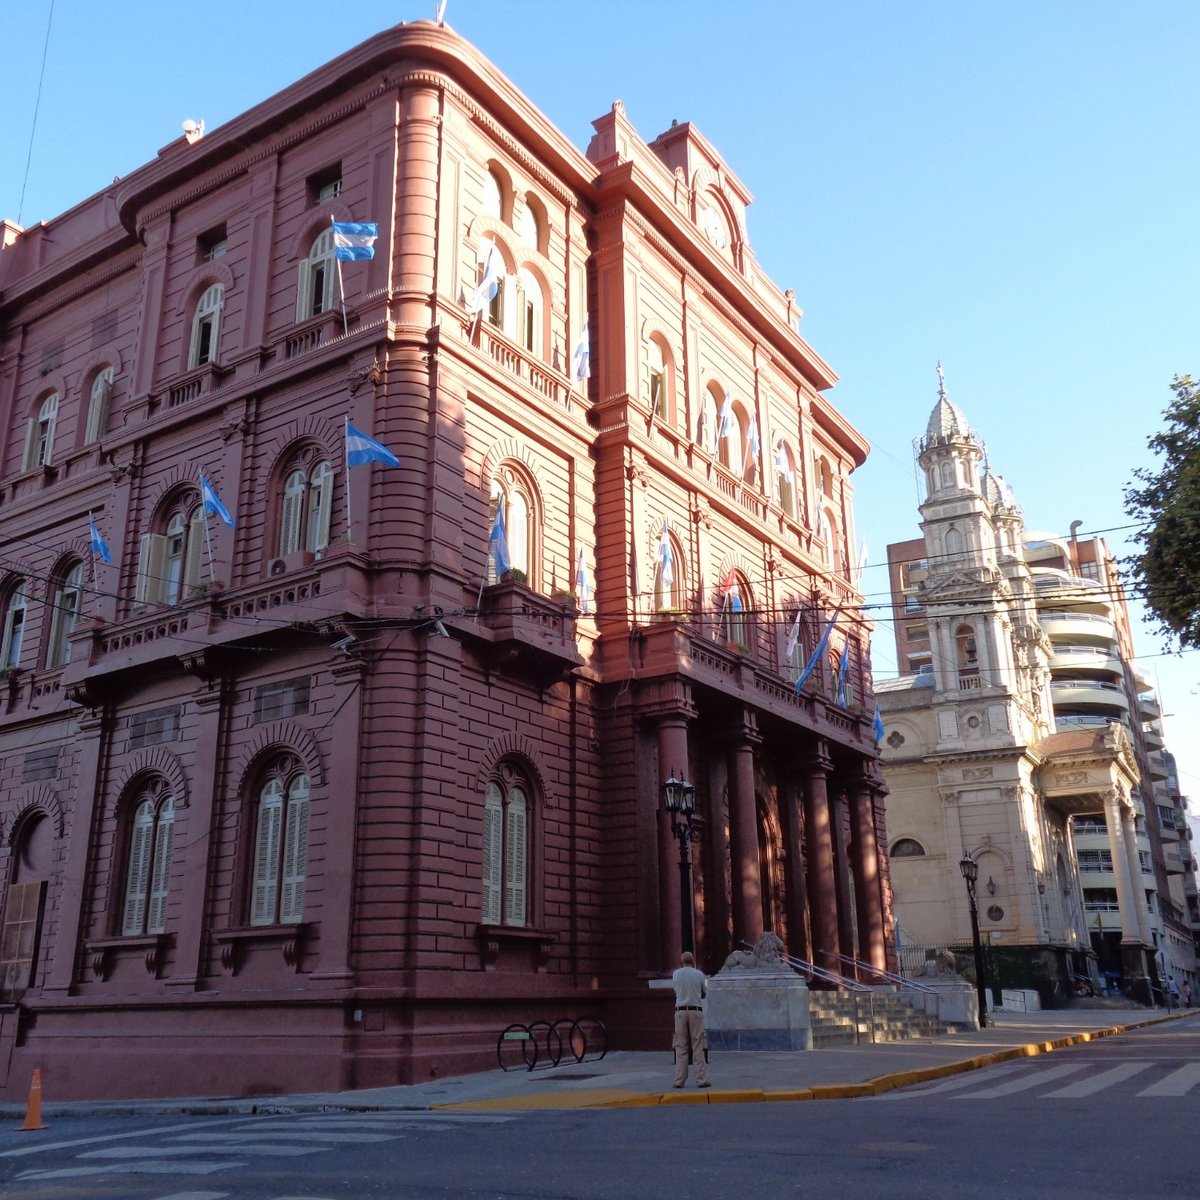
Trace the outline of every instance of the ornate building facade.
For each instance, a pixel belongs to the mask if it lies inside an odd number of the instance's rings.
[[[1182,879],[1172,901],[1167,874],[1184,872],[1181,856],[1163,854],[1160,809],[1167,799],[1159,710],[1148,681],[1134,669],[1129,616],[1116,567],[1101,539],[1062,538],[1028,533],[1010,487],[984,463],[983,445],[942,386],[918,454],[927,496],[921,506],[922,538],[888,547],[900,679],[879,684],[879,700],[887,729],[884,746],[897,919],[905,939],[934,946],[969,939],[967,900],[957,864],[967,854],[979,864],[981,932],[1009,982],[1036,985],[1051,1002],[1086,986],[1121,987],[1145,1001],[1168,971],[1190,979],[1197,970]]]
[[[676,963],[688,908],[698,955],[709,968],[769,926],[807,960],[842,954],[884,965],[890,901],[866,628],[852,579],[852,478],[867,444],[824,397],[836,377],[798,333],[799,309],[757,267],[747,234],[748,192],[697,130],[678,124],[647,145],[616,103],[581,154],[492,66],[451,31],[420,21],[382,33],[216,131],[169,144],[156,159],[53,221],[0,237],[0,500],[5,516],[0,764],[0,1086],[22,1097],[37,1065],[54,1097],[209,1094],[374,1086],[489,1066],[508,1022],[595,1016],[618,1046],[661,1044],[664,996],[647,985]],[[689,907],[661,787],[673,774],[696,783]],[[333,223],[377,224],[373,258],[339,260]],[[801,696],[792,685],[838,609],[837,627]]]

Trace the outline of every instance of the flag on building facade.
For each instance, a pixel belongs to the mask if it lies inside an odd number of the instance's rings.
[[[575,583],[581,612],[587,614],[590,610],[591,583],[585,559],[585,554],[583,548],[579,548]]]
[[[659,568],[661,581],[664,592],[668,591],[673,587],[674,579],[674,573],[673,552],[670,539],[667,520],[664,518],[663,526],[658,549]]]
[[[573,353],[572,362],[572,379],[578,382],[590,377],[590,352],[589,319],[585,318],[580,337]]]
[[[747,447],[752,458],[756,461],[760,455],[761,447],[757,417],[752,417],[749,423],[747,431]]]
[[[775,459],[775,465],[777,473],[781,475],[790,483],[794,483],[794,473],[789,460],[785,443],[781,440],[777,447]]]
[[[484,261],[483,274],[473,293],[469,309],[472,315],[479,315],[494,298],[500,286],[505,273],[503,261],[494,239],[489,238],[487,251]]]
[[[346,461],[348,467],[360,466],[374,462],[379,462],[385,465],[397,467],[401,466],[401,460],[383,444],[361,431],[347,421],[346,428]]]
[[[200,477],[200,486],[203,508],[206,515],[217,515],[225,525],[231,528],[235,526],[235,519],[220,499],[216,491],[202,471]]]
[[[827,649],[830,638],[840,612],[840,608],[834,611],[822,635],[795,684],[795,692],[799,694],[816,669]]]
[[[89,511],[89,529],[91,553],[95,557],[99,557],[105,564],[112,565],[111,553],[107,544],[99,532],[94,520],[93,514]]]
[[[504,499],[501,495],[497,500],[496,512],[488,538],[488,554],[493,566],[494,574],[498,580],[511,570],[511,562],[505,527]]]
[[[718,440],[728,438],[732,433],[736,425],[736,421],[733,411],[733,403],[731,394],[727,388],[718,418]]]
[[[799,642],[801,622],[801,612],[799,608],[790,628],[785,648],[785,660],[790,662],[793,655]]]
[[[376,223],[358,223],[333,221],[332,226],[334,237],[334,250],[335,258],[340,261],[368,260],[374,258],[374,244],[378,236],[378,227]]]
[[[844,642],[839,661],[837,680],[836,703],[844,709],[847,705],[847,680],[850,658],[850,640],[848,635]]]
[[[873,729],[875,742],[877,745],[882,742],[885,732],[884,722],[879,707],[877,703],[875,707]]]

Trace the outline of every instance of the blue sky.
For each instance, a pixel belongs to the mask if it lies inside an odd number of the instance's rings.
[[[855,479],[858,528],[872,550],[863,588],[872,602],[885,599],[884,546],[917,532],[912,448],[936,397],[935,362],[944,363],[948,390],[987,443],[991,465],[1011,483],[1031,529],[1064,533],[1075,518],[1121,551],[1128,524],[1121,497],[1134,467],[1149,463],[1146,440],[1159,426],[1172,374],[1200,370],[1197,360],[1200,160],[1193,152],[1198,106],[1190,58],[1200,36],[1200,4],[1014,0],[990,3],[803,0],[742,6],[736,17],[727,2],[449,0],[446,21],[500,67],[580,149],[616,97],[647,141],[676,119],[694,121],[756,197],[747,220],[758,263],[805,308],[804,335],[842,377],[831,397],[873,442],[873,456]],[[29,224],[59,213],[156,155],[189,116],[216,127],[351,46],[397,21],[433,17],[436,1],[337,5],[306,0],[214,0],[190,9],[146,0],[56,0],[28,180],[21,198],[50,0],[29,0],[5,13],[6,66],[0,77],[0,215]],[[1143,667],[1157,677],[1185,789],[1200,799],[1198,656],[1163,656],[1159,638],[1144,630],[1137,637]],[[896,665],[888,627],[876,635],[877,672],[890,675]]]

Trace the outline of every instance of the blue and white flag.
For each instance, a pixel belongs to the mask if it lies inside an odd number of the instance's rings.
[[[378,227],[376,223],[335,222],[332,222],[335,259],[344,261],[368,260],[374,257],[374,244],[378,236]]]
[[[790,662],[799,642],[801,621],[801,612],[798,610],[790,628],[785,647],[785,660]]]
[[[837,680],[836,703],[844,709],[847,705],[847,680],[850,658],[850,640],[848,636],[844,642],[839,661]]]
[[[818,643],[795,684],[795,690],[798,695],[812,675],[826,651],[833,630],[840,612],[840,607],[834,611]]]
[[[224,524],[233,529],[236,523],[234,517],[222,502],[212,485],[202,471],[200,477],[200,485],[203,508],[206,515],[217,515]]]
[[[885,729],[884,723],[879,706],[876,704],[874,715],[874,721],[873,725],[874,739],[877,745],[884,739]],[[900,928],[897,925],[897,936]]]
[[[731,394],[727,388],[718,419],[718,439],[728,438],[732,433],[736,425],[736,421],[733,411],[733,403]]]
[[[761,450],[761,445],[757,417],[752,417],[749,424],[747,432],[747,447],[753,459],[757,460]]]
[[[668,528],[668,521],[664,519],[658,550],[659,568],[662,587],[665,593],[673,587],[674,575],[673,553]]]
[[[374,462],[379,462],[385,465],[397,467],[401,466],[401,460],[383,444],[358,429],[347,421],[346,428],[346,461],[348,467],[364,465]]]
[[[589,319],[585,318],[579,341],[574,351],[572,361],[572,380],[581,381],[590,377],[590,354]]]
[[[511,560],[506,535],[504,507],[504,499],[501,495],[497,500],[496,512],[488,540],[488,553],[493,565],[495,575],[498,580],[511,570]]]
[[[790,483],[794,483],[794,472],[790,462],[785,443],[781,441],[778,445],[775,458],[775,466],[777,473],[781,475]]]
[[[487,253],[484,262],[482,278],[474,290],[468,312],[476,316],[492,301],[501,285],[505,273],[503,259],[497,248],[495,240],[489,238]]]
[[[95,523],[93,515],[89,511],[89,528],[91,553],[95,557],[99,557],[105,564],[112,565],[111,553],[107,544],[99,532]]]
[[[587,614],[590,610],[591,583],[585,559],[583,547],[579,549],[575,583],[579,598],[580,609],[582,613]]]

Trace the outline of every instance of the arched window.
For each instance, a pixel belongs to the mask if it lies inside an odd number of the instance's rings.
[[[482,842],[482,924],[522,927],[530,924],[532,889],[530,856],[532,836],[531,789],[523,772],[514,763],[503,761],[485,785]]]
[[[19,667],[27,610],[27,594],[24,582],[18,582],[9,592],[5,609],[2,643],[0,641],[0,670],[13,670]]]
[[[726,392],[718,413],[718,433],[716,450],[718,461],[733,474],[740,478],[743,472],[744,460],[743,454],[745,437],[748,424],[744,407]]]
[[[143,535],[140,546],[138,572],[135,595],[138,603],[177,604],[190,598],[201,581],[201,567],[205,536],[205,517],[198,492],[190,489],[180,494],[160,512],[155,522],[157,531]]]
[[[676,409],[674,390],[674,366],[669,350],[656,334],[649,338],[647,350],[649,394],[650,409],[653,416],[669,425],[675,425]]]
[[[540,551],[540,507],[537,495],[530,480],[510,464],[502,464],[492,480],[489,532],[494,526],[497,505],[504,505],[504,525],[510,570],[522,572],[528,585],[533,588],[539,587],[540,573],[538,567]],[[488,583],[497,582],[495,555],[488,552]]]
[[[46,667],[52,669],[66,665],[70,659],[71,650],[70,637],[79,619],[82,605],[84,567],[82,562],[76,562],[66,571],[54,592],[52,607],[49,644],[47,650]]]
[[[332,228],[326,228],[313,241],[307,256],[300,264],[299,271],[296,320],[302,321],[334,308],[338,302],[336,269],[334,255],[334,237]]]
[[[175,809],[174,799],[165,780],[156,777],[144,783],[133,799],[133,813],[129,833],[121,927],[121,935],[128,936],[163,933],[166,927],[166,904],[168,894]]]
[[[302,921],[305,889],[309,817],[310,782],[298,759],[286,753],[274,761],[258,784],[256,792],[255,832],[250,887],[250,926],[293,924]]]
[[[925,849],[917,840],[910,838],[899,838],[892,847],[890,853],[890,858],[917,857],[923,857],[926,853]]]
[[[220,284],[213,284],[205,290],[197,303],[193,319],[188,364],[189,370],[218,360],[219,328],[225,288]]]
[[[85,431],[85,444],[92,444],[108,431],[109,412],[114,380],[114,370],[112,366],[106,366],[96,373],[91,383]]]
[[[721,638],[731,646],[748,649],[751,645],[751,630],[749,614],[750,602],[749,591],[745,579],[739,574],[731,572],[722,599],[719,625]]]
[[[497,220],[504,220],[504,197],[507,189],[506,182],[501,179],[497,168],[489,166],[483,185],[483,210],[485,214]]]
[[[792,684],[798,682],[807,663],[808,657],[802,634],[802,618],[799,610],[792,618],[784,648],[785,665],[787,677]]]
[[[51,464],[59,398],[58,392],[51,392],[43,398],[37,406],[36,415],[32,415],[28,424],[25,450],[23,462],[23,470],[30,470]]]
[[[528,268],[523,267],[518,270],[516,280],[516,310],[518,327],[515,332],[518,342],[534,356],[543,357],[544,335],[544,317],[545,307],[543,290],[539,281]]]
[[[329,460],[317,457],[317,452],[310,448],[301,453],[286,472],[280,511],[279,556],[285,556],[302,550],[318,556],[329,544],[334,472]]]
[[[773,467],[776,500],[783,512],[789,517],[795,519],[797,515],[796,508],[797,493],[795,471],[795,456],[786,442],[781,440],[776,448]]]
[[[517,233],[523,242],[544,254],[546,249],[546,219],[544,210],[540,202],[530,193],[525,196],[525,202],[521,209]]]
[[[715,450],[717,438],[717,426],[720,396],[714,389],[714,385],[704,390],[700,399],[695,430],[695,443],[710,454]]]
[[[977,645],[974,628],[969,625],[960,625],[955,632],[956,659],[960,676],[970,676],[978,674],[978,660]]]
[[[484,309],[488,323],[499,328],[506,328],[506,316],[513,308],[507,293],[510,286],[508,267],[497,241],[491,237],[485,237],[481,241],[478,251],[476,275],[476,297],[486,281],[490,281],[490,295],[486,297],[486,305]],[[477,300],[474,302],[482,305],[483,301]]]

